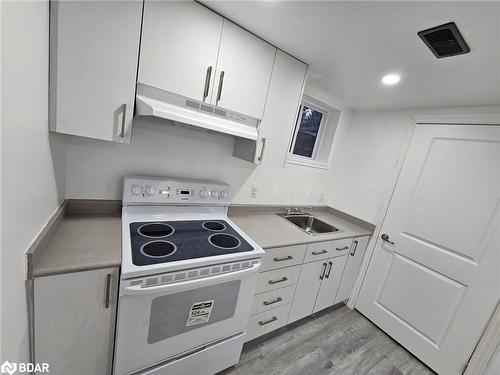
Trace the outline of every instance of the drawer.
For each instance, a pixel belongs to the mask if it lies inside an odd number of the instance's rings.
[[[296,283],[299,277],[301,265],[294,266],[260,273],[258,278],[256,290],[255,294],[257,294],[289,286]]]
[[[325,259],[326,259],[330,256],[329,254],[332,247],[333,241],[327,241],[323,242],[311,243],[307,246],[306,256],[305,254],[304,263]]]
[[[265,249],[266,254],[264,255],[261,268],[261,272],[294,265],[301,264],[303,261],[307,246],[308,245],[300,245],[283,247],[267,249]]]
[[[287,287],[278,289],[263,293],[255,295],[253,298],[252,308],[250,314],[252,315],[271,309],[276,308],[280,306],[288,304],[292,302],[295,290],[296,285],[292,285]]]
[[[349,253],[352,244],[353,238],[345,238],[347,239],[334,240],[333,245],[330,257],[334,257],[346,255]]]
[[[254,315],[250,317],[248,322],[245,339],[245,342],[249,341],[264,334],[272,331],[286,325],[289,312],[290,308],[290,304],[288,304]]]

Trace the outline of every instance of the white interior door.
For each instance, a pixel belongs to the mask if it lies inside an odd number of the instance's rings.
[[[218,52],[223,22],[221,17],[204,7],[192,1],[146,1],[144,7],[143,25],[138,80],[141,83],[201,101],[209,102],[212,94]]]
[[[434,125],[419,125],[415,132],[382,228],[382,233],[389,236],[388,242],[379,238],[355,307],[430,367],[442,375],[460,374],[469,358],[500,297],[500,126]]]

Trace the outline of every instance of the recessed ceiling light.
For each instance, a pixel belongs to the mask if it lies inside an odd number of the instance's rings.
[[[386,74],[382,79],[382,83],[386,85],[393,85],[397,84],[400,80],[401,79],[400,75],[396,74]]]

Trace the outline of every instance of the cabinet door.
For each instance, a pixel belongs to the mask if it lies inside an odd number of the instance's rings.
[[[361,263],[369,240],[369,236],[365,237],[355,238],[352,243],[351,249],[349,255],[346,257],[348,258],[337,295],[335,299],[335,303],[345,300],[349,298],[356,279],[358,274]]]
[[[313,311],[316,312],[328,307],[334,304],[335,299],[343,273],[347,258],[347,256],[340,256],[342,257],[332,258],[328,259],[328,264],[326,272],[321,284]]]
[[[304,85],[307,68],[305,64],[282,51],[278,50],[276,54],[272,75],[263,118],[259,128],[259,148],[255,162],[278,167],[282,167],[287,153],[289,144],[297,117],[297,114],[301,99]]]
[[[305,264],[303,264],[290,312],[288,323],[292,322],[302,318],[312,313],[320,286],[328,265],[328,261],[324,260]]]
[[[274,47],[225,19],[221,39],[216,75],[216,90],[212,97],[212,103],[226,109],[257,118],[262,119],[276,51]]]
[[[130,139],[134,105],[142,10],[142,1],[99,2],[73,1],[52,1],[51,5],[50,66],[50,124],[51,130],[62,133],[118,142],[128,143]]]
[[[221,17],[202,6],[192,1],[145,1],[138,82],[201,101],[210,102],[214,79],[223,21]]]
[[[103,375],[111,373],[114,332],[114,322],[116,311],[119,274],[118,268],[110,268],[90,271],[72,273],[36,278],[34,282],[34,310],[35,328],[34,332],[35,346],[35,362],[49,362],[51,374],[80,375],[84,374]]]

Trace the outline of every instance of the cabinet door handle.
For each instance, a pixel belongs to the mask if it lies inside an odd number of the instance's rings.
[[[266,321],[259,321],[258,325],[263,326],[265,325],[273,322],[277,320],[277,318],[278,317],[274,316],[272,318]]]
[[[111,289],[111,282],[112,274],[107,274],[106,277],[105,297],[105,309],[107,309],[110,307]]]
[[[320,280],[323,280],[326,270],[327,266],[327,263],[326,262],[324,263],[323,264],[322,272],[320,276]]]
[[[310,254],[315,255],[319,255],[324,254],[329,252],[327,250],[323,250],[319,252],[312,251],[312,253]]]
[[[262,146],[260,154],[258,158],[258,160],[260,163],[263,159],[265,148],[266,142],[266,138],[262,138],[261,140],[262,144]]]
[[[203,101],[204,103],[207,97],[208,97],[210,82],[212,70],[212,66],[209,66],[207,69],[205,82],[204,89],[203,97]]]
[[[356,252],[358,244],[358,241],[356,240],[354,240],[354,247],[350,254],[352,256],[354,256]]]
[[[269,301],[265,301],[262,303],[266,306],[274,304],[282,301],[282,298],[281,297],[277,297],[275,300]]]
[[[268,283],[272,285],[273,284],[284,282],[288,280],[286,276],[282,277],[281,279],[277,280],[269,280]]]
[[[336,248],[337,251],[341,251],[349,249],[349,246],[345,246],[341,248]]]
[[[223,71],[220,72],[219,84],[217,96],[216,101],[216,105],[218,105],[219,100],[220,102],[221,97],[223,84],[225,72]]]
[[[327,272],[325,276],[325,278],[329,278],[332,268],[333,262],[331,261],[329,262],[328,263],[329,267]]]
[[[279,262],[284,261],[291,260],[294,258],[290,255],[288,255],[288,256],[280,258],[276,257],[272,259],[276,262]]]
[[[123,138],[125,137],[125,131],[126,117],[126,113],[127,105],[125,102],[122,107],[123,107],[123,111],[121,127],[120,137]]]

